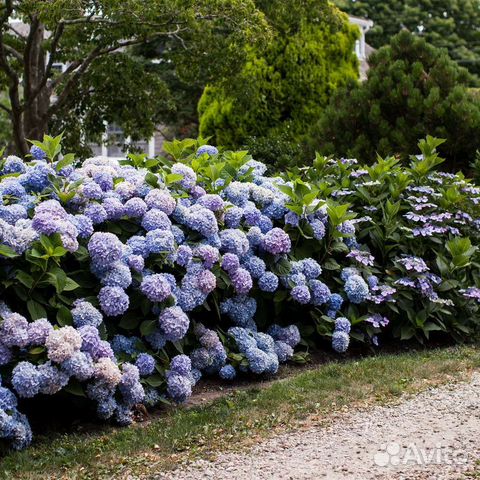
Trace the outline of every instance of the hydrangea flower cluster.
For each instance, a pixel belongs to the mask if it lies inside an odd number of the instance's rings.
[[[85,160],[78,168],[70,166],[58,172],[39,146],[31,149],[32,161],[27,164],[12,155],[3,163],[0,181],[0,241],[9,255],[19,255],[18,267],[7,259],[3,263],[5,283],[26,286],[37,280],[35,271],[18,272],[28,259],[47,260],[48,275],[34,284],[42,297],[45,288],[52,301],[43,305],[47,317],[29,321],[23,300],[12,298],[15,313],[0,304],[0,366],[5,366],[4,383],[13,396],[24,398],[54,394],[73,382],[79,383],[102,419],[112,418],[124,426],[132,421],[132,411],[138,403],[153,405],[163,396],[179,403],[186,401],[202,375],[216,375],[228,381],[245,372],[273,375],[282,363],[299,357],[293,351],[301,343],[300,333],[310,329],[331,340],[334,351],[346,352],[350,341],[350,321],[343,316],[348,311],[357,333],[378,334],[394,317],[384,312],[414,291],[427,301],[449,306],[448,301],[437,296],[441,280],[426,257],[403,252],[395,257],[395,276],[384,276],[376,261],[377,245],[361,245],[379,208],[368,204],[357,217],[348,212],[337,222],[322,198],[314,198],[309,204],[295,205],[288,193],[298,187],[292,179],[266,175],[266,166],[245,156],[244,163],[210,178],[198,164],[227,161],[214,146],[203,145],[185,161],[149,170],[109,158],[97,157]],[[411,185],[401,194],[411,207],[403,219],[411,223],[410,238],[442,234],[455,235],[456,230],[480,227],[469,211],[431,211],[437,203],[437,189]],[[383,185],[349,159],[340,164],[351,182],[335,189],[337,201],[354,198],[356,184],[373,191]],[[29,442],[28,422],[12,408],[3,411],[0,404],[1,431],[17,449]],[[473,280],[461,290],[462,301],[476,306],[480,297]],[[462,181],[456,186],[463,194],[480,200],[480,191]],[[25,353],[34,346],[39,353],[33,359]],[[285,326],[293,311],[297,325]],[[431,176],[430,182],[447,180],[440,176]]]

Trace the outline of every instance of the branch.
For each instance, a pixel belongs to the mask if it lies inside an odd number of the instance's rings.
[[[146,43],[160,36],[174,36],[186,29],[182,29],[178,25],[175,31],[167,32],[157,32],[149,37],[136,39],[132,39],[119,42],[109,47],[101,49],[97,47],[83,61],[77,60],[71,63],[64,72],[55,79],[50,86],[51,91],[64,80],[70,76],[62,92],[59,96],[57,102],[53,105],[48,113],[48,117],[58,110],[63,102],[79,79],[88,68],[94,60],[100,57],[114,52],[126,47]]]
[[[16,58],[22,62],[24,61],[22,54],[14,48],[6,44],[4,44],[4,48],[6,53]]]
[[[25,105],[28,106],[32,104],[35,99],[46,85],[51,72],[52,67],[54,62],[55,56],[59,42],[64,30],[64,24],[61,20],[56,27],[53,36],[52,43],[50,49],[49,60],[44,72],[41,80],[34,90],[31,93]]]
[[[7,0],[5,1],[5,5],[6,6],[1,9],[5,8],[5,12],[2,16],[0,22],[1,20],[2,26],[2,31],[3,29],[3,24],[8,23],[8,21],[10,17],[13,12],[13,5],[12,0]]]
[[[31,58],[32,48],[34,44],[34,40],[39,24],[38,16],[34,16],[32,20],[25,48],[24,55],[24,80],[23,82],[24,86],[25,98],[30,98],[31,86]]]
[[[11,23],[9,23],[5,26],[10,30],[17,36],[22,39],[26,40],[27,37],[26,36],[21,34],[18,30],[15,29]]]
[[[6,112],[10,115],[11,115],[12,111],[11,109],[1,103],[0,104],[0,109],[4,110]]]

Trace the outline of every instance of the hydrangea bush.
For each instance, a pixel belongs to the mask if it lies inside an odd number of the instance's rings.
[[[280,176],[268,176],[265,165],[252,159],[246,152],[223,152],[194,140],[175,141],[164,145],[169,157],[153,159],[131,154],[121,161],[97,156],[76,165],[73,155],[61,155],[61,138],[45,137],[44,142],[34,142],[29,159],[10,156],[0,162],[0,239],[2,302],[0,306],[0,435],[15,449],[29,444],[32,435],[26,418],[17,409],[17,400],[61,392],[79,396],[90,402],[101,419],[114,419],[120,426],[129,424],[139,403],[150,407],[161,401],[185,402],[202,375],[215,375],[228,382],[243,373],[274,375],[283,361],[304,361],[309,347],[320,347],[326,340],[338,352],[345,352],[353,338],[376,346],[382,330],[406,338],[441,329],[456,336],[466,335],[477,319],[478,290],[475,285],[475,246],[462,234],[474,226],[477,190],[462,178],[428,173],[421,165],[438,162],[434,147],[404,175],[390,158],[371,167],[370,180],[350,161],[335,161],[317,157],[315,167]],[[390,193],[366,197],[380,170],[392,181],[377,180]],[[421,228],[444,226],[429,236],[414,234],[419,220],[411,215],[428,217]],[[461,213],[451,211],[460,194],[466,202]],[[383,227],[372,215],[391,215]]]

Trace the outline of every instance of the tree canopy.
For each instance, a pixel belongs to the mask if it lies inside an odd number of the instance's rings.
[[[448,140],[440,147],[441,154],[446,157],[451,168],[466,167],[473,159],[480,144],[478,133],[480,129],[480,100],[467,87],[470,81],[470,74],[450,58],[445,50],[438,49],[405,30],[391,39],[390,44],[381,48],[370,57],[368,78],[363,84],[353,84],[337,92],[322,115],[317,125],[314,147],[324,153],[352,156],[366,162],[375,162],[376,154],[385,155],[395,152],[406,156],[414,150],[418,140],[427,134]]]
[[[146,45],[161,39],[181,47],[182,55],[167,48],[157,53],[155,63],[178,63],[178,72],[187,72],[191,75],[212,75],[242,61],[236,53],[245,44],[262,37],[266,30],[264,19],[251,0],[100,0],[54,0],[50,1],[22,0],[6,0],[0,8],[0,87],[8,92],[8,100],[0,103],[0,107],[11,119],[13,140],[17,151],[23,155],[29,150],[25,138],[38,139],[50,129],[57,131],[64,130],[66,139],[75,144],[92,140],[98,140],[105,128],[105,122],[115,122],[134,140],[150,136],[157,124],[176,108],[176,100],[167,83],[155,73],[152,61],[131,52],[133,46]],[[67,65],[62,71],[54,67],[60,63]],[[215,62],[210,62],[212,53],[216,58]],[[222,62],[218,60],[220,50]]]
[[[447,49],[451,58],[474,73],[480,74],[480,1],[474,0],[334,0],[339,8],[353,15],[370,18],[375,22],[374,26],[367,34],[367,40],[373,47],[378,48],[388,43],[391,37],[396,34],[402,29],[407,29],[413,34],[421,37],[435,46]]]
[[[233,148],[247,145],[254,154],[269,162],[283,163],[279,156],[285,155],[286,159],[295,154],[295,144],[301,143],[303,139],[336,88],[358,78],[358,66],[353,47],[359,31],[348,23],[347,16],[326,0],[257,0],[256,5],[264,13],[272,31],[273,38],[264,48],[246,46],[246,64],[229,84],[214,82],[207,87],[199,103],[200,123],[200,135],[211,136],[217,144]]]

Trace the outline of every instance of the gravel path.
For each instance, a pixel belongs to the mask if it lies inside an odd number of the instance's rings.
[[[406,399],[397,405],[387,406],[375,406],[369,410],[357,411],[339,416],[327,427],[317,427],[293,433],[282,434],[256,446],[245,453],[221,453],[214,462],[200,460],[181,467],[175,471],[154,475],[154,479],[185,480],[203,479],[228,480],[261,480],[352,479],[358,480],[383,479],[407,480],[426,479],[454,479],[463,478],[462,472],[473,466],[480,457],[480,374],[475,373],[470,383],[450,385],[432,389]]]

